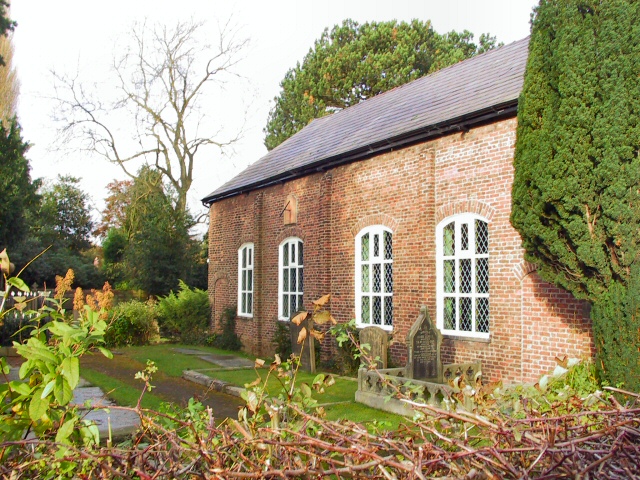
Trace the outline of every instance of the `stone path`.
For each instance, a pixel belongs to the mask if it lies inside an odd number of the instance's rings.
[[[199,350],[183,348],[174,348],[173,350],[179,353],[196,356],[201,359],[224,368],[251,368],[254,366],[254,362],[246,358],[232,355],[210,354],[203,354],[203,352]]]

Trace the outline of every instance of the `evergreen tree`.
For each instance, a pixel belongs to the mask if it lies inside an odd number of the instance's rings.
[[[25,157],[29,144],[23,141],[18,123],[14,118],[7,127],[0,122],[0,251],[5,248],[9,248],[10,252],[18,245],[28,230],[27,213],[37,202],[36,191],[39,185],[39,180],[31,181],[29,160]]]
[[[576,297],[586,299],[596,304],[602,299],[620,299],[620,287],[629,295],[640,294],[627,289],[631,271],[640,254],[640,80],[640,2],[625,0],[541,0],[534,17],[524,85],[519,104],[511,223],[521,232],[527,260],[536,264],[541,277],[572,292]],[[610,308],[598,307],[593,319],[600,366],[605,377],[614,382],[606,363],[619,360],[612,349],[603,349],[605,343],[614,341],[615,332],[595,325]],[[635,347],[636,357],[631,363],[640,379],[640,355]],[[602,296],[614,285],[616,294]],[[609,331],[609,340],[602,337],[602,331]]]
[[[434,31],[429,21],[414,20],[410,23],[393,21],[360,24],[348,19],[341,24],[325,30],[301,63],[288,71],[281,83],[282,89],[269,116],[265,131],[265,146],[271,150],[308,124],[311,120],[337,111],[437,70],[483,52],[495,46],[495,37],[481,34],[478,46],[473,41],[473,34],[467,31],[450,33],[441,35]]]

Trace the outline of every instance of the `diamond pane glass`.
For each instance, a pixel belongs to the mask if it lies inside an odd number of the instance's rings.
[[[378,234],[374,234],[373,239],[373,257],[375,258],[379,257],[380,251],[379,239],[379,235]]]
[[[455,260],[445,260],[444,263],[444,292],[449,293],[455,293]]]
[[[362,292],[370,292],[370,266],[368,265],[362,265]]]
[[[471,259],[460,259],[460,293],[471,293],[472,280],[471,275]]]
[[[477,258],[476,261],[476,293],[489,293],[489,275],[488,258]]]
[[[380,325],[381,323],[382,316],[381,303],[381,299],[379,296],[375,296],[371,299],[373,300],[372,311],[372,323],[375,325]]]
[[[292,264],[295,264],[296,260],[296,247],[295,243],[292,243],[290,246],[291,249],[290,260]]]
[[[294,268],[290,269],[290,290],[291,292],[295,292],[297,288],[296,275],[296,270],[297,269]]]
[[[298,291],[301,292],[304,290],[303,285],[303,270],[302,268],[298,268]]]
[[[290,314],[292,315],[297,311],[296,304],[296,297],[295,295],[291,295],[289,296],[290,300]]]
[[[298,265],[303,265],[303,246],[302,242],[298,242]]]
[[[481,220],[475,220],[475,236],[476,250],[476,254],[488,254],[488,223]]]
[[[289,292],[289,269],[284,268],[283,271],[283,291],[285,292]]]
[[[247,290],[246,285],[247,276],[247,272],[246,270],[241,272],[241,283],[242,285],[241,289],[242,291],[246,291]],[[244,309],[243,310],[244,312]]]
[[[392,293],[393,291],[393,265],[389,263],[385,264],[384,263],[385,279],[384,284],[385,286],[384,291],[388,293]]]
[[[289,265],[289,251],[288,244],[285,244],[283,247],[283,266],[285,266],[285,267]]]
[[[252,255],[253,249],[251,248],[247,248],[248,252],[248,266],[251,266],[252,264]]]
[[[379,264],[375,264],[371,267],[373,267],[373,280],[372,278],[373,286],[373,292],[380,292],[381,290],[381,265]]]
[[[249,270],[246,272],[248,276],[247,285],[247,290],[251,291],[253,290],[252,285],[253,287],[253,271],[251,270]]]
[[[472,331],[472,298],[468,297],[463,297],[459,299],[460,301],[460,330],[465,331]]]
[[[242,293],[241,295],[242,303],[242,312],[247,312],[247,295],[246,293]]]
[[[369,259],[369,234],[367,233],[361,237],[361,257],[362,261],[368,261]]]
[[[370,298],[367,296],[363,296],[361,300],[361,305],[362,315],[361,322],[364,323],[369,324],[370,322]]]
[[[303,295],[298,295],[298,300],[297,305],[299,309],[302,309],[303,301]]]
[[[282,302],[283,308],[283,316],[288,318],[289,316],[289,304],[288,295],[284,293]]]
[[[247,313],[252,313],[252,295],[253,294],[249,293],[247,295]]]
[[[247,252],[248,248],[246,247],[242,249],[242,267],[245,268],[246,268],[247,264]]]
[[[476,329],[478,332],[487,333],[489,332],[489,298],[478,298],[476,301]]]
[[[451,256],[455,254],[455,226],[454,221],[443,228],[443,252],[445,256]]]
[[[391,260],[393,257],[392,235],[390,232],[384,231],[383,235],[384,241],[384,258],[387,260]]]
[[[384,302],[384,325],[389,326],[393,325],[393,297],[387,296],[389,297],[385,297]]]
[[[444,322],[444,328],[450,330],[454,330],[456,326],[456,321],[455,298],[451,297],[444,297],[444,310],[443,314]]]
[[[461,250],[466,252],[469,248],[469,240],[468,227],[468,223],[467,225],[466,223],[461,225]]]

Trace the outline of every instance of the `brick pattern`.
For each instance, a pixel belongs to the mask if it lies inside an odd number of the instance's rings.
[[[588,316],[584,304],[572,298],[569,294],[542,281],[523,260],[520,238],[509,222],[516,119],[510,119],[392,152],[216,202],[211,207],[209,289],[217,313],[226,294],[228,305],[236,305],[237,288],[237,248],[248,240],[255,244],[254,291],[254,319],[238,318],[237,329],[246,349],[258,355],[270,355],[273,351],[272,338],[276,328],[278,298],[278,247],[283,239],[293,236],[301,238],[305,246],[304,280],[304,302],[310,309],[312,300],[326,293],[333,294],[330,305],[334,318],[344,323],[354,317],[355,236],[362,228],[372,225],[385,225],[394,232],[394,331],[390,351],[394,364],[403,364],[407,357],[405,341],[409,329],[417,317],[421,305],[426,305],[433,319],[436,315],[435,242],[436,224],[450,216],[467,212],[479,214],[489,220],[490,242],[490,339],[483,342],[447,336],[443,342],[443,361],[449,363],[481,360],[486,378],[507,381],[534,381],[537,376],[553,366],[554,356],[563,354],[590,355],[593,349]],[[290,194],[298,198],[298,215],[296,224],[285,225],[282,213]],[[328,337],[323,346],[324,359],[331,355],[332,342]]]

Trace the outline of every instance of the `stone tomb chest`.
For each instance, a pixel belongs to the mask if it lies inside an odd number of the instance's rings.
[[[447,408],[453,404],[453,395],[459,393],[461,384],[475,386],[481,378],[481,363],[442,364],[441,359],[442,336],[429,317],[427,309],[423,306],[417,319],[411,328],[407,336],[408,362],[406,366],[401,368],[376,368],[376,365],[363,365],[358,372],[358,387],[355,400],[372,407],[411,417],[415,410],[407,403],[396,399],[398,391],[409,396],[412,401]],[[472,402],[471,397],[466,397],[465,403]]]

